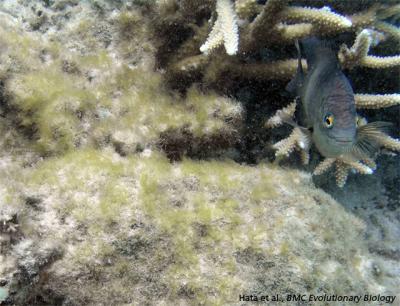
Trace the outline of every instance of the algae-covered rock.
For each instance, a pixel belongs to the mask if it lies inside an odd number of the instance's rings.
[[[358,294],[380,287],[380,292],[390,293],[393,277],[387,273],[376,276],[370,263],[377,259],[369,252],[362,238],[365,227],[364,222],[347,211],[324,192],[313,187],[310,176],[301,172],[262,165],[256,167],[244,166],[228,161],[197,161],[185,160],[180,163],[172,164],[159,153],[147,151],[138,156],[122,157],[110,149],[105,151],[86,150],[69,153],[60,158],[51,158],[38,164],[23,176],[23,194],[38,200],[35,209],[27,209],[25,219],[34,219],[40,227],[29,221],[20,224],[20,230],[34,237],[39,233],[47,239],[57,241],[65,255],[45,270],[49,280],[35,290],[38,295],[48,292],[78,305],[135,304],[152,303],[239,304],[239,294],[296,293],[317,293]],[[16,247],[21,255],[21,245]]]
[[[123,154],[133,153],[158,144],[172,143],[167,134],[172,131],[181,135],[183,130],[191,134],[190,142],[198,144],[215,143],[221,138],[231,139],[230,144],[239,131],[242,114],[240,104],[230,99],[221,97],[213,93],[204,93],[193,87],[184,98],[164,89],[162,73],[151,71],[152,47],[146,34],[146,22],[140,12],[134,10],[130,12],[116,12],[107,21],[114,40],[112,49],[97,43],[104,38],[101,33],[77,37],[77,30],[82,31],[83,26],[73,19],[70,28],[59,30],[66,35],[60,39],[50,32],[45,36],[27,34],[15,27],[18,23],[12,19],[4,21],[0,33],[4,52],[0,55],[4,60],[2,68],[8,107],[14,111],[11,115],[17,127],[22,129],[34,142],[35,150],[42,155],[59,154],[76,148],[89,147],[103,147],[111,143]],[[101,17],[79,20],[90,24],[86,25],[91,29]],[[64,40],[80,43],[80,48],[66,44]],[[140,31],[135,30],[141,23]]]

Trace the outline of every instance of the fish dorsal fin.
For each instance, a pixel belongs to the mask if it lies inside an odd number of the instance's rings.
[[[300,44],[300,48],[302,53],[305,57],[307,61],[308,71],[312,70],[316,66],[318,62],[323,61],[327,63],[332,63],[334,67],[339,67],[336,53],[334,52],[332,44],[326,41],[317,39],[316,37],[312,37],[301,40]]]
[[[302,65],[301,60],[302,56],[300,46],[298,40],[296,40],[295,45],[297,50],[298,58],[298,62],[297,71],[295,76],[287,85],[285,89],[288,92],[294,97],[299,95],[299,91],[303,84],[304,80],[304,74]]]

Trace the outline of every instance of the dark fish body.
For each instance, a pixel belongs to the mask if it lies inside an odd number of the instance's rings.
[[[297,74],[295,78],[288,86],[288,90],[295,91],[301,100],[300,110],[301,124],[308,128],[312,128],[313,132],[313,141],[321,154],[327,157],[336,157],[351,150],[356,140],[357,129],[356,124],[356,111],[355,107],[354,94],[348,80],[342,72],[336,55],[333,51],[326,43],[315,38],[310,38],[302,41],[299,47],[299,66]],[[305,56],[307,61],[308,70],[306,76],[303,72],[300,59],[302,53]]]

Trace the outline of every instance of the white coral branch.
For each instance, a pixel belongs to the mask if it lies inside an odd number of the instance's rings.
[[[400,66],[400,55],[388,56],[384,57],[369,55],[368,54],[371,44],[376,44],[380,42],[379,33],[368,29],[363,29],[357,36],[353,45],[350,49],[346,46],[343,46],[340,51],[338,56],[343,66],[346,67],[351,68],[357,65],[375,69],[388,68],[398,66]]]
[[[368,109],[376,109],[388,107],[396,105],[400,105],[400,94],[385,94],[381,95],[367,94],[355,94],[355,103],[357,108]]]
[[[290,135],[286,138],[280,141],[273,145],[273,148],[277,150],[275,154],[277,156],[287,156],[291,153],[296,149],[302,152],[305,152],[301,154],[303,164],[307,164],[309,160],[309,155],[308,153],[310,148],[311,140],[309,135],[302,131],[302,129],[298,127],[295,127]]]
[[[200,48],[201,52],[206,54],[206,56],[209,52],[223,44],[224,38],[222,31],[222,25],[220,19],[217,19],[206,41]]]
[[[237,20],[236,14],[232,3],[228,0],[217,0],[216,6],[217,18],[214,25],[212,30],[209,35],[205,43],[200,47],[200,51],[206,54],[223,44],[226,50],[227,54],[234,55],[238,52],[239,38]]]
[[[284,10],[282,17],[288,21],[297,22],[310,22],[323,28],[336,30],[341,29],[346,29],[352,26],[352,22],[347,18],[343,16],[333,12],[330,8],[326,7],[320,8],[322,9],[303,7],[289,7]]]
[[[358,173],[363,174],[372,174],[376,168],[376,164],[372,159],[368,159],[364,160],[364,163],[360,162],[360,161],[347,158],[347,157],[342,156],[337,158],[327,158],[322,161],[315,169],[313,173],[315,175],[321,175],[329,169],[335,164],[336,165],[335,174],[336,181],[337,185],[341,188],[345,185],[350,170],[353,170]]]
[[[274,116],[273,116],[266,122],[265,126],[268,128],[273,128],[281,125],[285,122],[294,117],[295,112],[296,108],[296,102],[292,102],[292,103],[282,109],[277,111]]]

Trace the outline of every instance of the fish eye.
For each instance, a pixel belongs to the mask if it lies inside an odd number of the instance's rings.
[[[325,127],[330,128],[334,127],[333,126],[334,121],[334,117],[333,115],[329,113],[330,114],[325,115],[324,120],[323,119]]]

